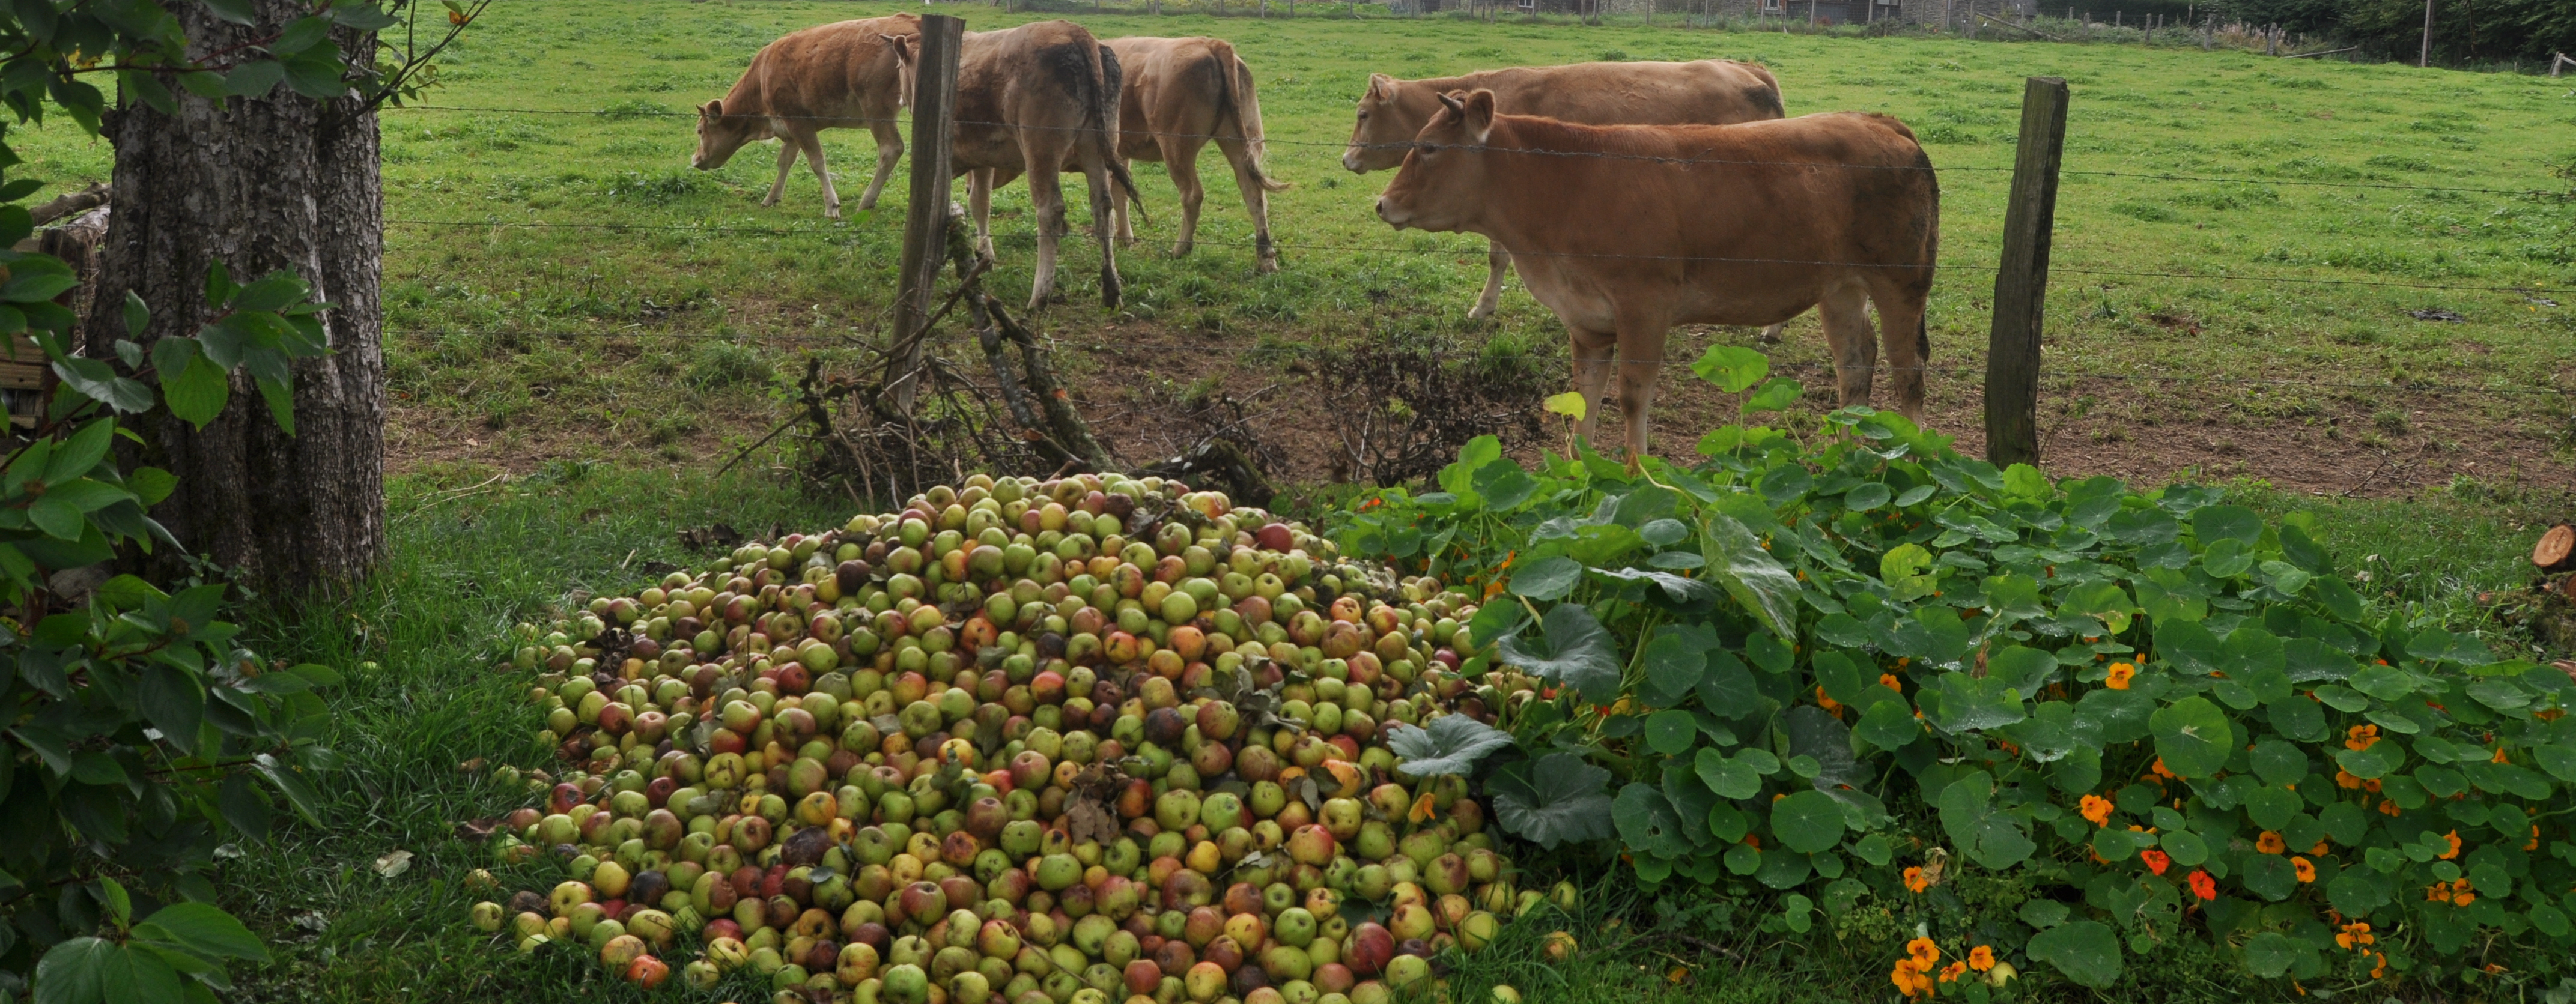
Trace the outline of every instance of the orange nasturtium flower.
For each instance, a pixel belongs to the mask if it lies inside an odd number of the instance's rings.
[[[1923,893],[1928,888],[1929,884],[1925,877],[1923,869],[1917,865],[1905,869],[1903,873],[1903,880],[1906,887],[1910,892],[1917,894]]]
[[[2358,751],[2367,749],[2379,740],[2378,726],[2365,724],[2350,727],[2347,731],[2348,737],[2345,743],[2347,748]]]
[[[2375,980],[2384,978],[2386,974],[2386,958],[2384,953],[2374,953],[2374,968],[2370,972],[2370,977]]]
[[[1910,940],[1907,945],[1907,951],[1911,961],[1920,968],[1928,970],[1938,962],[1941,953],[1934,941],[1927,937],[1919,937]]]
[[[2343,925],[2336,937],[2337,944],[2344,949],[2359,951],[2374,943],[2376,939],[2370,932],[2372,927],[2366,922],[2354,922]]]
[[[1946,983],[1953,982],[1966,973],[1969,967],[1967,962],[1963,960],[1957,960],[1942,969],[1939,975],[1940,982]]]
[[[2463,846],[2462,841],[2455,829],[2444,835],[2449,849],[2436,856],[2440,859],[2448,860],[2457,858]]]
[[[2129,689],[2136,672],[2135,665],[2124,662],[2110,664],[2106,684],[2110,689],[2121,690]]]
[[[1881,685],[1892,690],[1901,690],[1901,686],[1897,677],[1892,673],[1883,673],[1879,679]]]
[[[2094,795],[2088,794],[2081,797],[2079,812],[2081,816],[2098,827],[2106,826],[2110,814],[2114,807],[2110,800]]]
[[[2170,866],[2170,857],[2165,853],[2159,850],[2149,849],[2140,852],[2140,860],[2155,874],[2160,876],[2166,872]]]
[[[1972,949],[1967,960],[1970,968],[1980,972],[1990,971],[1997,963],[1990,945],[1978,945]]]
[[[2160,755],[2152,762],[2150,771],[2151,775],[2164,779],[2178,779],[2178,775],[2171,772],[2164,764]]]
[[[2204,870],[2195,869],[2188,877],[2188,884],[2194,894],[2201,900],[2214,900],[2217,895],[2216,881]]]
[[[2312,862],[2307,857],[2291,857],[2297,879],[2301,883],[2313,883],[2316,878],[2316,871]]]
[[[2267,830],[2260,833],[2255,847],[2260,853],[2276,855],[2285,853],[2287,847],[2280,833]]]
[[[1932,980],[1909,959],[1900,959],[1894,965],[1890,973],[1890,980],[1907,999],[1918,999],[1931,996],[1934,990]]]

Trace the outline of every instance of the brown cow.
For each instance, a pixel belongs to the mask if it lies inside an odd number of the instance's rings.
[[[990,256],[989,203],[991,191],[1026,173],[1038,219],[1039,256],[1029,309],[1038,310],[1053,293],[1059,237],[1065,232],[1065,206],[1057,174],[1068,164],[1079,168],[1087,179],[1093,229],[1100,249],[1103,304],[1116,307],[1121,294],[1110,215],[1113,185],[1134,198],[1134,187],[1116,152],[1121,71],[1115,55],[1078,24],[1055,19],[992,32],[964,33],[958,74],[952,154],[954,171],[969,176],[969,198],[981,251]],[[919,35],[893,37],[907,106],[916,85]]]
[[[859,204],[862,211],[873,207],[905,148],[895,123],[902,92],[888,36],[917,35],[919,20],[915,14],[896,15],[822,25],[789,34],[762,48],[726,97],[699,106],[698,145],[691,166],[703,171],[720,168],[743,145],[772,138],[783,140],[776,179],[762,205],[776,205],[798,153],[802,150],[822,187],[827,217],[838,220],[840,204],[816,133],[825,128],[868,127],[878,144],[876,170]]]
[[[1491,92],[1448,96],[1376,206],[1382,219],[1397,228],[1477,232],[1510,249],[1532,294],[1560,318],[1573,338],[1576,384],[1589,404],[1580,429],[1588,438],[1597,424],[1613,348],[1618,356],[1630,463],[1645,454],[1649,414],[1668,329],[1677,324],[1772,325],[1817,306],[1832,351],[1844,406],[1868,402],[1876,353],[1866,306],[1876,306],[1900,411],[1919,420],[1929,336],[1923,320],[1937,251],[1938,188],[1930,162],[1907,128],[1891,117],[1867,113],[1836,113],[1724,126],[1589,126],[1497,113]]]
[[[1264,135],[1253,75],[1228,43],[1220,39],[1132,37],[1106,40],[1122,69],[1119,152],[1120,158],[1164,163],[1180,195],[1184,218],[1172,253],[1186,256],[1192,249],[1204,191],[1195,164],[1202,147],[1213,140],[1230,164],[1255,231],[1256,272],[1275,272],[1278,266],[1267,217],[1267,193],[1291,187],[1267,176],[1263,169]],[[1135,241],[1125,197],[1119,196],[1113,204],[1119,238]]]
[[[1406,81],[1372,73],[1367,93],[1359,100],[1353,132],[1341,162],[1355,174],[1398,167],[1416,136],[1440,108],[1438,97],[1453,91],[1492,90],[1501,113],[1538,116],[1585,124],[1714,125],[1781,118],[1785,114],[1775,77],[1761,66],[1726,59],[1688,62],[1617,62],[1488,70],[1457,77]],[[1483,319],[1496,311],[1511,260],[1499,245],[1489,246],[1489,278],[1469,318]],[[1777,339],[1776,326],[1765,338]]]

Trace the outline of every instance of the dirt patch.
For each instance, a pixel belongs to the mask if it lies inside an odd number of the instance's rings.
[[[2259,478],[2288,491],[2356,497],[2402,497],[2448,486],[2463,475],[2484,485],[2557,493],[2576,491],[2576,459],[2563,444],[2571,423],[2567,398],[2382,387],[2087,377],[2045,381],[2040,415],[2045,466],[2058,476],[2110,474],[2144,485],[2179,478]],[[1347,471],[1334,430],[1333,403],[1296,347],[1154,323],[1129,322],[1060,337],[1057,346],[1075,400],[1113,453],[1135,467],[1185,451],[1208,431],[1205,401],[1230,397],[1245,433],[1277,460],[1273,480],[1291,484],[1332,481]],[[493,429],[470,417],[395,403],[388,433],[388,466],[397,473],[444,465],[477,465],[523,472],[573,456],[691,467],[720,465],[784,417],[770,402],[746,398],[705,408],[695,433],[669,443],[651,444],[635,433],[559,425]],[[1691,377],[1686,365],[1707,343],[1708,333],[1676,332],[1661,383],[1650,448],[1675,463],[1694,463],[1700,434],[1737,419],[1737,399]],[[1927,425],[1957,438],[1962,452],[1983,455],[1982,378],[1968,367],[1938,370],[1928,378]],[[1831,372],[1812,358],[1822,351],[1795,331],[1772,351],[1775,371],[1808,385],[1791,424],[1803,425],[1832,405]],[[1603,421],[1602,441],[1618,443],[1621,423],[1615,409]],[[1532,461],[1544,444],[1525,444],[1515,452]],[[1564,361],[1548,361],[1553,380],[1564,380]],[[1552,415],[1543,423],[1553,443],[1560,425]]]

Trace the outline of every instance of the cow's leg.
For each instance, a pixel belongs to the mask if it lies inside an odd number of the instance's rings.
[[[1881,288],[1872,290],[1871,300],[1877,310],[1880,331],[1898,409],[1909,419],[1920,424],[1925,393],[1925,375],[1929,352],[1928,329],[1925,324],[1925,298],[1928,291],[1903,289],[1896,283],[1881,283]]]
[[[1059,176],[1061,157],[1029,156],[1027,160],[1026,178],[1038,231],[1039,250],[1029,310],[1036,311],[1053,295],[1060,236],[1066,229],[1065,209]],[[1105,220],[1099,220],[1099,234],[1105,245],[1110,237]],[[1106,200],[1096,199],[1094,206],[1096,219],[1106,208]]]
[[[1628,464],[1632,472],[1639,469],[1642,458],[1646,456],[1650,430],[1650,414],[1657,388],[1657,378],[1663,358],[1666,328],[1622,321],[1623,331],[1618,339],[1618,373]]]
[[[1569,326],[1572,349],[1572,373],[1576,391],[1580,394],[1585,405],[1583,418],[1577,423],[1577,434],[1588,443],[1594,439],[1600,416],[1609,403],[1606,396],[1613,354],[1617,344],[1616,333],[1589,331]]]
[[[1867,405],[1870,398],[1877,345],[1866,308],[1866,292],[1857,281],[1829,286],[1817,307],[1835,365],[1839,388],[1839,406]]]
[[[1468,314],[1469,319],[1483,319],[1497,312],[1505,278],[1511,267],[1511,256],[1499,243],[1489,242],[1489,277],[1477,303]]]
[[[986,261],[995,260],[996,256],[991,238],[989,221],[991,193],[994,186],[994,169],[986,168],[969,171],[968,203],[974,226],[977,254]]]
[[[1777,344],[1781,342],[1786,321],[1770,325],[1764,328],[1759,336],[1759,341],[1763,344]]]
[[[1256,245],[1256,273],[1270,273],[1278,271],[1278,254],[1272,240],[1267,213],[1267,191],[1248,145],[1239,139],[1221,138],[1217,141],[1233,169],[1237,185],[1255,229]]]
[[[871,121],[871,130],[877,142],[877,162],[870,182],[861,200],[860,207],[862,211],[872,209],[876,204],[897,163],[902,159],[904,144],[892,118]]]
[[[836,220],[840,218],[840,203],[826,164],[825,155],[817,133],[810,133],[795,141],[803,149],[808,163],[818,180],[824,197],[827,218]]]
[[[1100,280],[1103,307],[1115,309],[1120,303],[1122,292],[1120,277],[1115,266],[1115,239],[1109,217],[1115,185],[1110,172],[1111,161],[1104,157],[1090,156],[1082,166],[1087,184],[1087,194],[1100,254]]]
[[[1160,142],[1167,171],[1177,190],[1183,214],[1180,230],[1172,251],[1175,256],[1187,256],[1192,250],[1204,195],[1204,188],[1194,161],[1204,142],[1194,137],[1162,137]]]
[[[781,199],[785,185],[799,151],[799,145],[793,138],[782,138],[777,173],[771,189],[761,204],[766,207],[777,204]]]
[[[1132,226],[1128,196],[1124,189],[1113,186],[1111,194],[1112,217],[1117,237],[1121,243],[1132,246],[1136,239]],[[1118,162],[1122,168],[1131,168],[1128,159],[1121,157]]]

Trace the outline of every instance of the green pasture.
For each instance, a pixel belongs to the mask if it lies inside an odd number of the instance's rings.
[[[2185,403],[2259,421],[2313,421],[2329,401],[2403,409],[2411,382],[2489,388],[2551,387],[2576,374],[2576,295],[2093,274],[2182,273],[2563,290],[2576,285],[2576,214],[2565,201],[2507,194],[2294,183],[2567,191],[2576,153],[2576,94],[2546,78],[2267,58],[2251,52],[1902,37],[1864,38],[1647,27],[1312,16],[1293,19],[1068,12],[1100,34],[1221,35],[1236,44],[1258,78],[1274,174],[1297,185],[1272,199],[1286,270],[1254,277],[1248,222],[1215,154],[1198,254],[1168,256],[1178,206],[1159,165],[1137,165],[1151,220],[1121,258],[1130,304],[1116,315],[1097,309],[1094,252],[1078,233],[1066,241],[1065,302],[1042,325],[1075,352],[1137,330],[1205,333],[1199,344],[1256,380],[1280,349],[1365,338],[1422,338],[1458,345],[1511,337],[1562,355],[1560,328],[1516,283],[1490,325],[1463,318],[1485,269],[1480,237],[1390,232],[1368,208],[1389,175],[1352,176],[1337,165],[1353,101],[1372,70],[1417,78],[1501,65],[1722,56],[1764,62],[1780,79],[1790,113],[1874,109],[1909,122],[1944,173],[1944,269],[1933,304],[1934,365],[1969,370],[1934,380],[1936,402],[1972,387],[1981,357],[2024,76],[2063,75],[2073,90],[2049,319],[2049,373],[2169,374],[2338,386],[2232,382],[2196,386]],[[715,173],[690,170],[695,104],[722,94],[759,46],[797,27],[915,8],[891,2],[546,2],[500,4],[446,57],[425,106],[385,113],[388,354],[403,428],[398,463],[463,437],[501,445],[512,460],[651,455],[689,463],[768,428],[770,373],[794,375],[797,355],[881,337],[905,198],[901,171],[873,215],[855,212],[875,151],[863,131],[824,133],[850,219],[825,222],[815,181],[800,163],[779,206],[759,206],[775,167],[774,144],[749,148]],[[32,175],[66,186],[102,175],[109,151],[59,123],[23,137]],[[1024,186],[997,197],[998,288],[1026,290],[1036,242]],[[2526,394],[2467,397],[2499,424],[2563,421]],[[1811,314],[1773,354],[1783,362],[1824,362]],[[1055,15],[946,6],[986,29]],[[2460,323],[2417,321],[2417,310],[2450,310]],[[1152,374],[1091,374],[1136,385]],[[2143,174],[2244,180],[2167,182]],[[1703,344],[1677,337],[1676,357]]]

